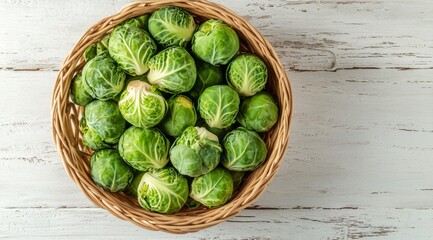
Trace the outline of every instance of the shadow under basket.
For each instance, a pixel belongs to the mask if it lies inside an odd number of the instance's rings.
[[[116,14],[103,19],[88,30],[84,34],[66,58],[57,77],[54,87],[52,101],[52,125],[53,137],[67,173],[70,177],[81,189],[88,199],[98,206],[105,209],[116,216],[146,229],[175,233],[183,233],[194,232],[214,225],[233,217],[242,210],[252,204],[261,194],[277,171],[287,147],[289,138],[289,131],[292,113],[292,96],[290,84],[284,69],[276,53],[268,41],[251,25],[243,18],[223,6],[203,0],[150,0],[132,3],[126,6]],[[130,18],[149,13],[168,5],[181,7],[192,14],[199,23],[207,19],[220,19],[234,28],[240,37],[242,52],[251,52],[261,57],[268,66],[268,80],[266,88],[277,100],[280,112],[278,120],[274,127],[264,135],[264,140],[268,148],[268,157],[262,166],[248,175],[240,188],[226,204],[218,208],[189,210],[183,209],[174,215],[166,215],[148,211],[139,206],[136,199],[121,193],[113,193],[104,190],[95,184],[90,175],[90,160],[91,150],[83,146],[78,121],[83,109],[70,102],[69,91],[72,78],[81,70],[84,64],[83,53],[87,47],[112,31],[115,26]]]

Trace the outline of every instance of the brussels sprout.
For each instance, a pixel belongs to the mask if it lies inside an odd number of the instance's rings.
[[[200,116],[204,119],[208,126],[215,128],[227,128],[235,122],[236,118],[239,109],[240,99],[236,91],[228,86],[224,85],[215,85],[210,87],[206,88],[200,96],[198,102],[198,109]]]
[[[125,82],[125,89],[131,81],[137,80],[142,81],[148,83],[147,76],[146,74],[142,75],[139,75],[135,76],[127,75]]]
[[[172,6],[168,6],[160,9],[154,12],[150,17],[148,25],[149,31],[153,37],[157,42],[165,47],[174,46],[181,46],[185,47],[186,45],[191,39],[195,30],[196,26],[192,15],[180,8]]]
[[[95,151],[104,149],[113,148],[111,147],[113,146],[108,143],[93,130],[92,129],[86,130],[88,131],[83,132],[83,137],[82,142],[83,140],[83,145],[88,147]]]
[[[158,124],[164,117],[167,110],[167,102],[159,92],[153,87],[147,83],[139,80],[130,81],[127,87],[122,93],[118,104],[121,113],[124,118],[130,123],[135,126],[147,128],[152,127]]]
[[[115,61],[106,53],[101,53],[85,64],[82,72],[84,89],[94,98],[101,100],[105,100],[114,99],[123,89],[126,76],[124,72],[120,69]]]
[[[206,129],[208,130],[217,136],[218,136],[218,139],[223,139],[227,133],[228,133],[235,128],[234,127],[235,124],[232,125],[226,128],[220,128],[222,129],[217,128],[213,128],[206,125]]]
[[[109,148],[113,148],[112,147],[109,142],[113,139],[109,139],[108,142],[96,133],[94,129],[89,129],[86,122],[85,117],[81,117],[79,124],[79,127],[82,133],[82,139],[83,145],[88,147],[95,151]]]
[[[108,46],[110,35],[106,35],[102,40],[96,43],[96,51],[97,55],[98,55],[106,51],[108,51]]]
[[[212,171],[204,175],[195,178],[192,183],[190,197],[208,207],[216,207],[225,204],[230,198],[233,192],[233,182],[232,178],[230,174],[226,169],[221,168],[217,168]]]
[[[261,92],[257,94],[242,101],[237,119],[237,120],[241,125],[250,130],[253,130],[257,132],[265,132],[269,130],[277,121],[278,117],[278,108],[276,103],[270,94],[265,92]]]
[[[200,207],[201,205],[201,203],[195,200],[190,197],[188,197],[187,202],[186,201],[185,206],[189,209],[196,209]]]
[[[235,31],[231,27],[220,20],[208,20],[199,27],[198,32],[195,32],[192,41],[192,50],[195,55],[202,60],[207,62],[213,65],[224,65],[228,63],[235,56],[238,51],[240,46],[239,42],[239,38]]]
[[[122,26],[127,27],[134,27],[139,28],[144,30],[148,30],[148,23],[150,15],[146,14],[135,18],[130,19],[126,21],[122,24]]]
[[[238,189],[240,186],[245,175],[245,172],[243,171],[230,171],[231,177],[232,175],[233,185],[233,189],[234,191]]]
[[[217,136],[219,140],[223,141],[222,140],[227,133],[236,128],[240,125],[236,123],[236,122],[228,127],[226,128],[214,128],[207,125],[205,121],[201,118],[198,118],[196,125],[197,126],[206,128],[209,131]]]
[[[162,91],[173,94],[187,92],[194,86],[196,79],[196,74],[197,76],[195,61],[185,49],[181,47],[171,47],[160,52],[149,60],[148,64],[150,69],[147,77],[150,83],[157,86]]]
[[[105,149],[96,152],[92,155],[90,164],[91,166],[91,175],[93,180],[100,186],[112,192],[116,192],[124,190],[129,184],[133,177],[133,171],[122,159],[116,150],[112,149]]]
[[[138,192],[137,192],[139,184],[140,184],[142,177],[143,176],[145,172],[140,172],[140,171],[135,173],[133,178],[129,185],[126,187],[125,192],[127,194],[131,196],[135,196],[136,197],[138,196]]]
[[[201,93],[202,93],[205,88],[215,85],[222,84],[224,80],[224,77],[221,68],[199,60],[196,61],[197,73],[197,78],[195,84],[189,93],[193,98],[197,99]]]
[[[168,161],[168,155],[170,144],[168,140],[158,129],[148,129],[136,127],[133,126],[127,129],[122,135],[119,141],[118,149],[120,154],[125,161],[136,170],[145,171],[154,168],[159,169],[164,167]]]
[[[84,112],[85,119],[88,129],[98,136],[106,142],[113,143],[117,143],[119,138],[123,132],[125,128],[125,121],[122,116],[116,104],[112,101],[105,101],[95,100],[86,106]]]
[[[92,44],[88,47],[87,47],[83,54],[83,56],[86,62],[87,62],[94,58],[97,54],[97,49],[96,44]]]
[[[168,110],[167,114],[160,124],[160,127],[163,132],[170,136],[176,137],[180,135],[186,128],[190,126],[194,126],[197,120],[197,115],[193,103],[190,99],[185,96],[181,95],[177,95],[169,99],[168,104]]]
[[[108,50],[113,59],[118,62],[122,69],[131,75],[142,75],[148,71],[148,60],[156,53],[157,49],[156,45],[147,32],[142,29],[135,27],[119,26],[111,33]]]
[[[165,169],[154,169],[145,173],[141,179],[138,189],[138,203],[144,208],[151,211],[168,214],[177,213],[187,201],[189,190],[187,180],[173,168],[167,168]]]
[[[107,51],[109,38],[109,35],[107,35],[100,41],[90,45],[85,51],[83,55],[86,62],[90,61],[92,59],[96,56],[106,51]]]
[[[223,156],[222,160],[222,164],[228,169],[234,171],[252,171],[259,167],[265,160],[267,155],[267,149],[265,144],[258,134],[253,131],[250,131],[242,127],[240,127],[227,134],[223,141],[223,145],[225,150]]]
[[[236,57],[228,66],[226,74],[227,81],[229,86],[230,86],[238,92],[240,96],[251,96],[264,89],[265,85],[267,81],[268,74],[266,65],[260,58],[255,55],[251,54],[243,54]]]
[[[84,113],[83,115],[79,121],[79,128],[82,133],[83,133],[88,130],[88,128],[85,118]]]
[[[177,138],[170,150],[170,160],[173,165],[181,174],[193,177],[202,175],[214,169],[219,164],[222,149],[218,141],[218,137],[205,129],[200,127],[188,127],[182,134],[181,136]]]
[[[82,75],[83,74],[79,73],[73,78],[71,85],[71,99],[75,104],[79,105],[84,106],[90,103],[93,99],[91,95],[85,91],[83,84],[83,80]]]
[[[148,80],[147,79],[147,75],[145,74],[141,75],[137,75],[135,76],[129,75],[127,75],[125,82],[125,86],[122,92],[126,90],[130,82],[136,80],[148,83],[149,84]],[[122,94],[119,94],[117,100],[118,103]],[[155,90],[160,94],[154,86],[153,90]]]

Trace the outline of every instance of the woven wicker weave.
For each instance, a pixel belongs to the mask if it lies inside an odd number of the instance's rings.
[[[129,4],[116,14],[102,20],[90,28],[80,39],[65,60],[57,78],[54,88],[52,102],[52,121],[53,137],[64,164],[67,173],[93,203],[107,210],[117,217],[126,220],[146,229],[177,233],[193,232],[219,223],[232,217],[255,201],[263,191],[277,171],[288,143],[290,121],[292,113],[292,98],[290,84],[283,68],[274,50],[267,40],[245,20],[230,10],[220,5],[202,0],[148,0]],[[269,150],[268,157],[265,163],[245,180],[242,187],[225,206],[213,209],[184,210],[174,215],[165,215],[146,211],[138,205],[136,200],[121,193],[112,193],[104,190],[96,185],[91,178],[89,159],[91,151],[82,145],[81,137],[78,127],[78,120],[83,109],[70,102],[69,91],[71,80],[84,65],[83,52],[91,44],[98,40],[111,31],[113,27],[127,19],[140,15],[152,12],[167,4],[181,7],[193,14],[198,21],[217,17],[232,26],[237,32],[241,40],[241,50],[253,52],[264,59],[269,69],[269,79],[266,87],[277,99],[280,109],[280,116],[276,125],[266,134],[264,138]]]

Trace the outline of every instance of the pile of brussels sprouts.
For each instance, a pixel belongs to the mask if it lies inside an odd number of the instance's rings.
[[[111,34],[87,48],[84,54],[85,66],[74,78],[71,85],[71,100],[78,105],[85,106],[80,123],[83,144],[94,151],[91,160],[91,176],[98,185],[112,192],[122,191],[137,197],[140,205],[147,210],[169,214],[175,213],[185,206],[191,208],[202,206],[215,207],[225,204],[240,185],[245,172],[252,171],[259,167],[266,159],[268,149],[259,134],[267,131],[277,122],[278,108],[274,98],[264,90],[268,75],[265,63],[256,55],[249,53],[238,54],[240,45],[238,35],[230,26],[219,20],[208,20],[198,26],[192,15],[180,8],[170,6],[159,9],[152,14],[133,18],[115,27]]]

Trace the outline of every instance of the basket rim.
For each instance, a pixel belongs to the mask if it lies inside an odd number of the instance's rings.
[[[64,61],[56,79],[53,90],[51,114],[52,120],[52,134],[56,147],[68,176],[77,184],[88,199],[98,206],[105,209],[117,217],[149,230],[158,230],[171,233],[183,233],[194,232],[215,225],[232,217],[250,205],[261,195],[276,173],[281,163],[289,141],[289,135],[293,110],[293,98],[291,84],[277,54],[272,46],[265,37],[258,32],[247,20],[222,5],[204,0],[140,0],[126,5],[118,12],[101,20],[88,29],[77,42]],[[279,95],[280,110],[278,122],[266,136],[277,135],[279,145],[265,140],[271,147],[265,162],[260,168],[250,174],[247,186],[253,185],[252,189],[243,188],[235,195],[240,195],[231,200],[221,207],[195,211],[187,211],[172,215],[166,215],[150,212],[143,209],[138,213],[128,211],[130,203],[127,198],[119,194],[107,192],[89,180],[89,167],[85,165],[81,166],[75,161],[90,153],[81,151],[79,144],[73,144],[73,139],[79,138],[77,126],[79,111],[69,100],[69,85],[74,74],[80,70],[84,64],[82,54],[86,48],[111,31],[117,25],[127,19],[144,14],[145,9],[152,9],[170,5],[183,7],[194,15],[203,16],[195,13],[196,9],[204,9],[215,14],[221,14],[223,20],[227,18],[233,21],[236,27],[231,24],[238,33],[244,34],[244,31],[253,36],[258,50],[253,52],[264,52],[268,54],[260,57],[267,61],[268,68],[278,77],[275,81],[278,86],[278,93],[284,93],[284,99]],[[65,133],[73,133],[73,136],[65,136]],[[245,39],[248,43],[252,39]],[[244,27],[238,30],[238,26]],[[148,14],[154,10],[149,10]]]

